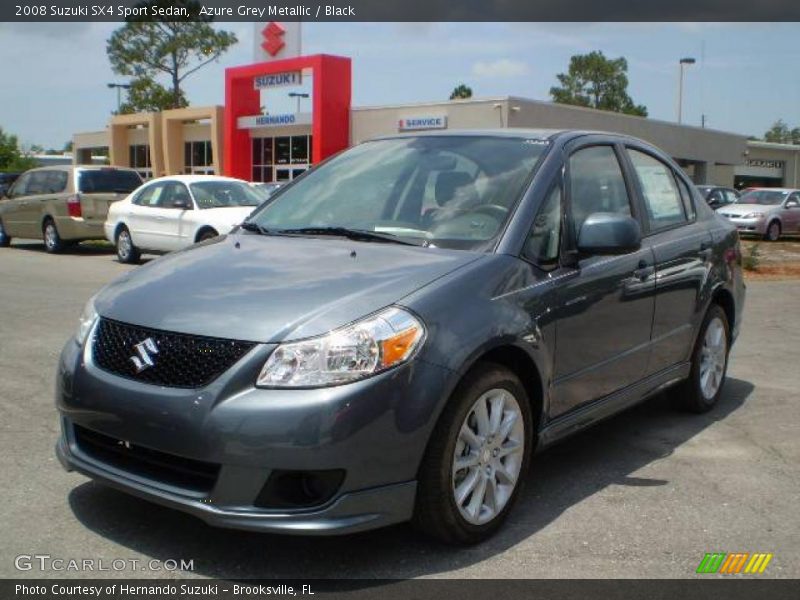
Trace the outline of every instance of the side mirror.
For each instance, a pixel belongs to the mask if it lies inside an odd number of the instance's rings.
[[[792,208],[796,208],[800,207],[800,203],[794,200],[790,200],[792,201],[788,201],[785,205],[785,208],[789,209]]]
[[[172,204],[173,208],[184,210],[190,209],[191,207],[190,203],[187,199],[183,198],[175,199]]]
[[[708,205],[713,209],[720,208],[718,207],[722,206],[722,202],[717,199],[712,199],[708,201]]]
[[[633,217],[611,213],[593,213],[581,224],[577,243],[579,252],[586,255],[609,254],[624,254],[636,251],[641,247],[641,230],[638,222]]]

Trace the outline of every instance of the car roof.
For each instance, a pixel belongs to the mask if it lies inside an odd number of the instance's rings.
[[[80,169],[81,170],[109,170],[132,171],[136,171],[135,169],[128,167],[124,167],[109,165],[52,165],[50,166],[44,166],[32,168],[25,172],[48,170],[69,171]]]
[[[649,146],[653,145],[644,140],[628,135],[615,132],[596,130],[564,129],[532,128],[511,128],[465,129],[453,129],[409,132],[390,134],[373,138],[369,141],[377,140],[422,137],[452,137],[456,136],[471,137],[501,137],[521,139],[534,139],[566,142],[574,138],[593,135],[606,136],[621,140],[628,140],[638,142]]]
[[[207,181],[234,181],[247,183],[245,180],[229,177],[214,175],[202,175],[196,174],[192,175],[180,174],[168,175],[148,180],[147,183],[150,183],[158,181],[177,181],[185,183],[193,183]]]
[[[772,187],[752,187],[754,188],[748,188],[747,192],[748,191],[771,191],[788,193],[800,191],[800,189],[794,188]]]

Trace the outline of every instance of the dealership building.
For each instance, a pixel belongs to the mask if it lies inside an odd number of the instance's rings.
[[[769,186],[800,186],[800,146],[749,141],[742,135],[651,119],[516,97],[501,97],[365,107],[351,107],[351,59],[341,56],[300,54],[299,23],[272,23],[256,25],[255,63],[225,70],[225,106],[193,107],[150,113],[115,115],[102,131],[77,133],[73,137],[73,156],[76,164],[91,163],[93,155],[105,154],[112,165],[137,168],[145,178],[174,174],[224,174],[254,181],[289,181],[319,161],[347,147],[372,138],[404,132],[459,129],[527,128],[599,130],[627,134],[649,141],[671,155],[697,183],[711,183],[730,187]],[[297,110],[271,111],[275,95],[297,97]],[[301,111],[301,98],[311,104],[308,112]]]

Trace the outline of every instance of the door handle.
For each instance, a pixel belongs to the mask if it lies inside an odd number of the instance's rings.
[[[633,271],[633,276],[640,281],[646,281],[655,271],[655,267],[648,265],[646,261],[642,260],[638,264],[637,269]]]
[[[165,219],[165,217],[161,216],[157,216],[156,219],[158,221],[164,221]]]
[[[703,241],[700,246],[700,250],[702,251],[711,249],[713,245],[711,241]]]

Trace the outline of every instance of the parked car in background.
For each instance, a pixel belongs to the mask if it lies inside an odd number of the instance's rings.
[[[116,245],[119,261],[126,263],[134,263],[138,261],[142,252],[167,252],[177,250],[230,231],[234,227],[242,222],[264,199],[248,182],[231,178],[209,175],[176,175],[151,180],[126,198],[112,207],[105,224],[105,237]]]
[[[706,185],[698,185],[697,188],[706,201],[714,210],[724,206],[738,202],[739,194],[735,189],[720,186]]]
[[[138,187],[142,182],[140,175],[133,169],[99,166],[71,166],[67,165],[32,169],[21,174],[0,202],[0,246],[9,246],[12,237],[43,239],[47,252],[58,253],[68,244],[87,240],[104,238],[103,226],[110,206]]]
[[[21,173],[11,172],[0,172],[0,198],[6,195],[7,191],[16,180]]]
[[[266,199],[273,195],[284,184],[276,182],[265,183],[263,182],[253,183],[254,188],[261,193],[264,197]]]
[[[791,188],[757,188],[743,194],[736,203],[719,209],[717,213],[729,219],[737,228],[741,234],[759,235],[768,241],[777,241],[782,234],[789,234],[800,233],[800,190]]]
[[[370,529],[410,520],[428,534],[451,543],[478,543],[498,529],[516,501],[534,452],[672,386],[674,401],[688,411],[709,412],[721,397],[730,349],[740,327],[745,293],[737,228],[715,215],[674,160],[644,141],[613,134],[506,129],[393,136],[358,145],[331,158],[264,203],[236,231],[125,274],[88,301],[75,334],[60,354],[56,394],[62,432],[56,451],[63,466],[143,498],[188,512],[214,525],[280,533],[329,535]]]

